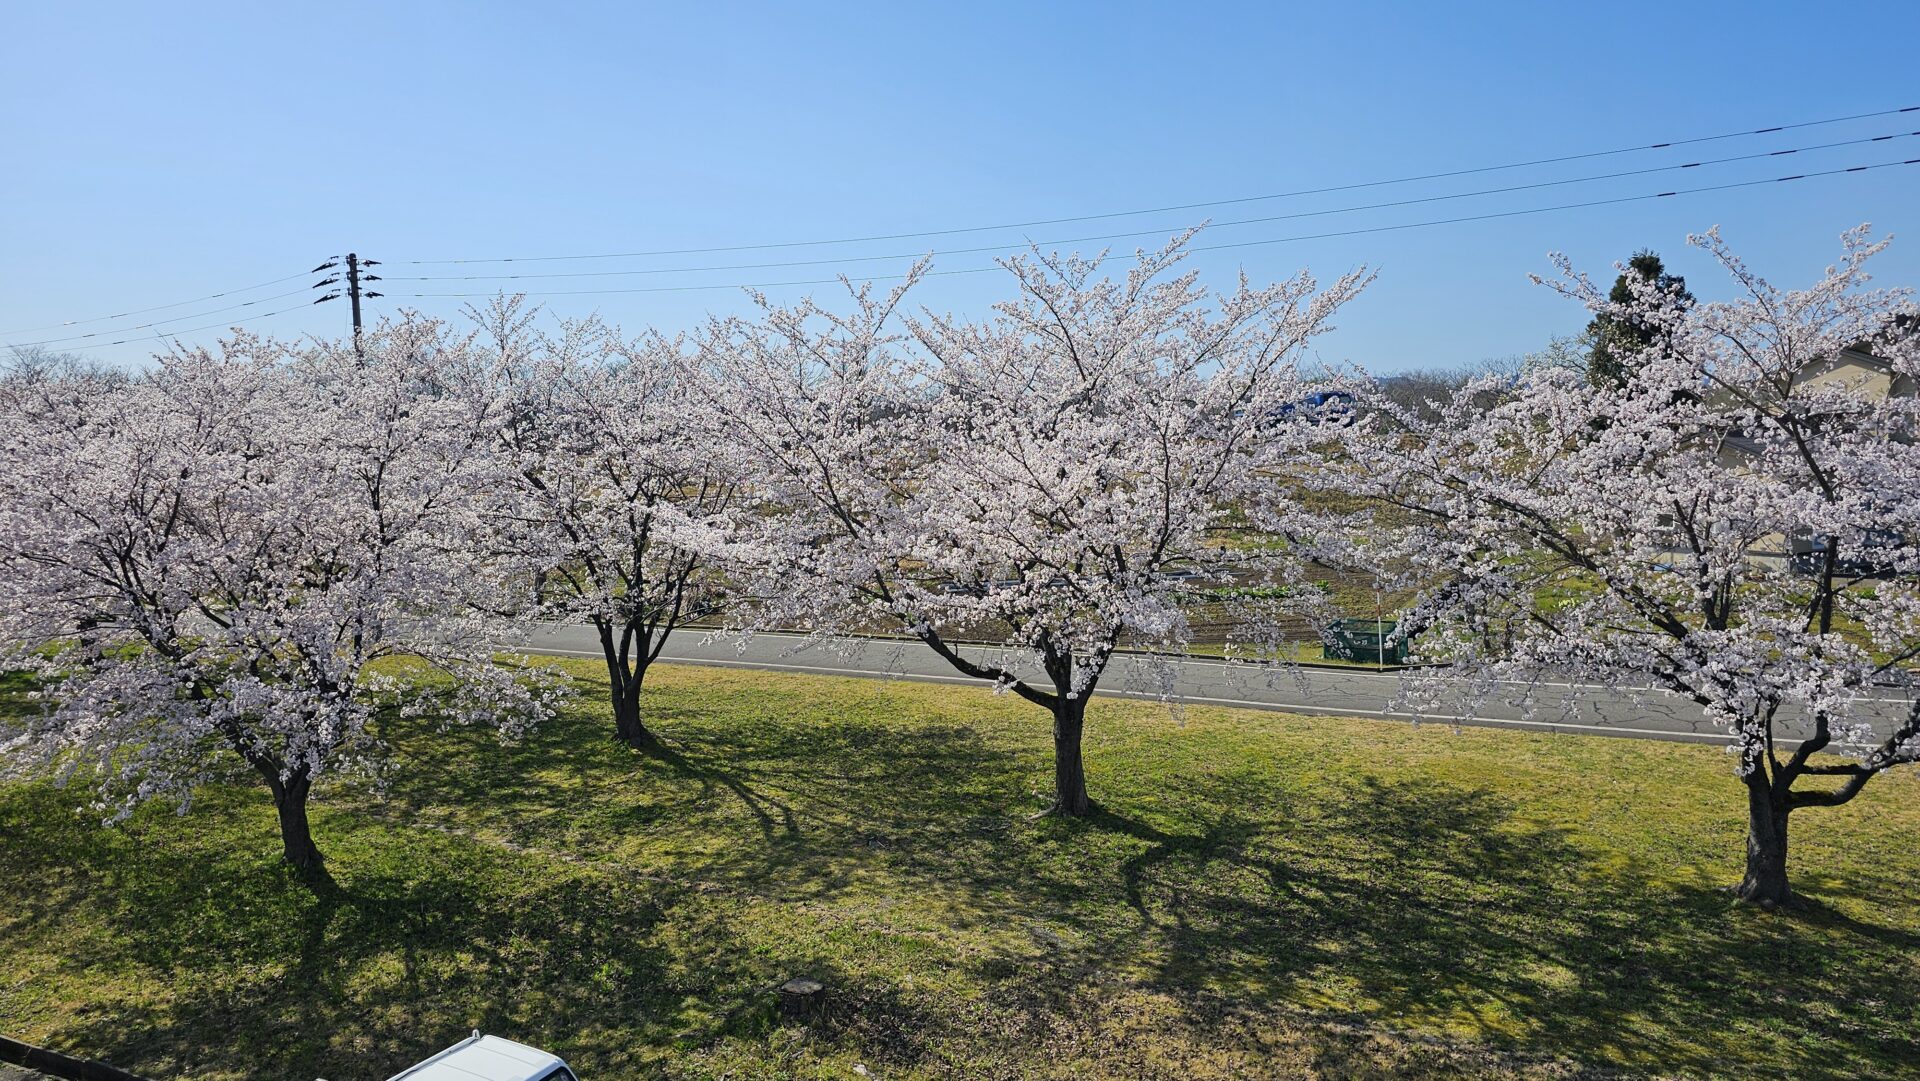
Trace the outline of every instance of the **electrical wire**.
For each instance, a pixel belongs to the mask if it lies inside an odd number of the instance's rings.
[[[1433,203],[1691,169],[1920,136],[1920,131],[1912,131],[1664,166],[1463,192],[1209,223],[1208,228],[1214,229],[1345,214],[1404,206]],[[1004,243],[966,248],[801,260],[625,270],[580,271],[463,275],[388,276],[387,281],[479,281],[613,277],[767,269],[883,261],[1007,251],[1012,245]],[[1162,228],[1035,242],[1041,247],[1130,239],[1158,235],[1166,231]]]
[[[1916,158],[1753,180],[1548,206],[1462,216],[1418,222],[1189,247],[1189,252],[1204,252],[1370,234],[1517,217],[1769,185],[1816,178],[1864,172],[1920,163],[1920,158]],[[605,289],[525,292],[529,296],[575,296],[628,294],[833,284],[845,279],[839,278],[749,283],[733,283]],[[492,297],[498,293],[395,293],[417,299]],[[998,265],[954,270],[924,272],[923,277],[984,273],[999,269]],[[865,281],[900,280],[909,275],[897,274],[863,277]]]
[[[297,295],[308,295],[308,289],[302,288],[208,311],[192,313],[137,325],[107,329],[69,337],[8,344],[17,347],[44,346],[119,334],[160,326],[171,323],[191,320],[273,302]]]
[[[187,328],[151,335],[105,342],[90,343],[85,345],[76,346],[64,351],[78,351],[133,343],[177,338],[181,335],[209,329],[224,328],[232,329],[234,325],[223,321],[202,326]],[[254,317],[256,321],[263,320],[291,312],[311,308],[311,303],[287,307],[273,312],[263,313]]]
[[[1151,208],[953,228],[800,241],[607,253],[415,260],[399,261],[404,265],[442,265],[476,263],[560,261],[629,258],[834,245],[886,240],[899,240],[1051,225],[1196,209],[1355,190],[1606,157],[1849,122],[1858,120],[1920,111],[1920,106],[1910,106],[1682,139],[1498,164],[1260,195],[1177,204]]]
[[[1920,105],[1640,145],[1262,195],[1168,205],[1160,207],[986,225],[817,240],[595,254],[404,261],[403,265],[424,266],[457,264],[585,260],[778,249],[954,235],[1200,209],[1394,185],[1620,155],[1835,124],[1920,111]],[[1266,216],[1215,223],[1218,228],[1445,201],[1709,166],[1919,135],[1910,132],[1667,166],[1325,210]],[[1904,161],[1683,190],[1369,228],[1201,246],[1189,250],[1202,251],[1293,242],[1494,219],[1723,190],[1915,163]],[[1008,244],[923,253],[621,271],[512,275],[423,276],[389,279],[419,281],[510,280],[529,278],[624,276],[807,266],[1008,251]],[[103,322],[225,298],[308,276],[295,274],[199,297],[112,314],[1,332],[0,336]],[[549,296],[657,292],[831,284],[839,277],[804,281],[670,286],[540,293]],[[138,325],[19,344],[42,345],[76,342],[246,308],[295,294],[291,292],[203,312]],[[1049,245],[1126,239],[1157,234],[1161,229],[1044,241]],[[211,324],[179,331],[69,347],[83,349],[157,339],[221,325]],[[414,293],[416,298],[488,296],[480,293]],[[986,272],[993,266],[931,273],[954,274]],[[257,316],[264,319],[297,309],[290,308]],[[903,277],[889,274],[873,281]]]
[[[192,299],[131,310],[115,314],[5,331],[0,331],[0,338],[11,335],[112,320],[218,299],[280,284],[309,276],[305,273],[299,273]]]

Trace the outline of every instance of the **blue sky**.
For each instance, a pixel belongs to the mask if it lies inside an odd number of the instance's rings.
[[[414,266],[408,261],[718,247],[962,227],[1242,197],[1622,147],[1920,105],[1912,50],[1920,4],[1656,4],[743,5],[340,3],[304,7],[79,3],[12,6],[0,55],[0,343],[172,322],[115,336],[181,331],[301,304],[305,278],[223,298],[63,329],[47,325],[180,301],[299,273],[348,248],[384,262],[380,314],[406,306],[453,316],[465,301],[408,294],[678,287],[897,273],[906,261],[698,272],[686,268],[1024,243],[1286,213],[1580,177],[1920,129],[1920,113],[1447,180],[1095,222],[864,244],[516,266],[522,272],[673,270],[625,277],[413,282],[403,276],[512,272],[516,265]],[[1366,263],[1381,277],[1319,345],[1320,356],[1384,371],[1523,353],[1583,324],[1584,314],[1526,279],[1557,248],[1597,274],[1642,245],[1657,248],[1702,296],[1724,291],[1683,237],[1716,223],[1757,269],[1785,285],[1809,282],[1838,253],[1837,234],[1862,220],[1902,236],[1878,266],[1883,284],[1920,283],[1920,165],[1831,178],[1463,224],[1237,248],[1194,257],[1209,280],[1279,279],[1306,265],[1325,278]],[[1199,243],[1229,243],[1503,211],[1920,157],[1914,139],[1408,207],[1210,229]],[[746,306],[736,288],[540,297],[551,311],[673,331]],[[931,278],[915,299],[939,311],[981,312],[1006,289],[998,274]],[[344,303],[292,310],[256,324],[283,335],[342,333]],[[88,350],[116,363],[136,363],[155,342]],[[984,266],[979,254],[937,258],[936,270]],[[831,288],[784,285],[776,298]]]

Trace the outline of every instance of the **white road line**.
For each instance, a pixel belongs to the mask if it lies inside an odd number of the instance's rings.
[[[1494,680],[1494,684],[1508,686],[1541,687],[1580,691],[1632,692],[1659,695],[1670,694],[1665,689],[1653,687],[1615,687],[1602,684],[1584,684],[1558,681]],[[1400,680],[1402,674],[1354,666],[1328,666],[1311,669],[1336,677],[1353,676],[1369,680]],[[1181,668],[1203,667],[1242,671],[1254,668],[1259,662],[1238,663],[1200,658],[1185,658],[1177,662]],[[878,646],[917,645],[919,640],[910,638],[852,637],[844,640],[868,642]],[[800,642],[809,641],[806,636],[777,632],[754,633],[753,638]],[[1912,698],[1861,698],[1856,701],[1878,704],[1912,705]],[[959,647],[961,651],[991,654],[998,651],[996,647],[964,642]],[[538,623],[529,625],[564,627],[580,626],[576,624]],[[697,629],[687,629],[677,633],[698,633]],[[1133,655],[1122,653],[1115,656],[1122,658]],[[959,682],[973,682],[962,677]]]
[[[1195,703],[1275,711],[1287,711],[1334,716],[1361,716],[1413,721],[1464,724],[1479,727],[1512,727],[1577,732],[1659,737],[1670,740],[1726,744],[1730,738],[1722,734],[1562,722],[1373,710],[1359,708],[1183,695],[1176,698],[1179,703]],[[812,674],[949,683],[987,688],[989,681],[955,675],[938,675],[710,658],[660,656],[663,662],[750,669],[791,671]],[[599,652],[524,647],[522,651],[540,654],[600,658]],[[1118,690],[1095,690],[1097,695],[1159,701],[1159,696],[1145,692]],[[1783,745],[1796,745],[1798,741],[1786,740]]]

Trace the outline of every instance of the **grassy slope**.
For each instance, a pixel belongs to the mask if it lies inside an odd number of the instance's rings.
[[[1920,1075],[1919,777],[1881,778],[1852,807],[1797,816],[1794,863],[1812,909],[1791,918],[1733,909],[1718,888],[1737,874],[1742,801],[1722,754],[1689,746],[1191,709],[1180,724],[1154,705],[1101,700],[1090,711],[1091,788],[1108,810],[1094,822],[1027,821],[1049,779],[1045,721],[1019,700],[948,687],[664,667],[651,678],[652,718],[678,748],[670,762],[638,760],[606,739],[605,709],[594,697],[517,748],[473,732],[393,731],[404,769],[383,800],[350,786],[327,789],[315,823],[339,885],[316,896],[281,875],[265,793],[244,784],[213,788],[185,819],[156,807],[109,831],[71,813],[77,795],[37,784],[0,787],[0,1031],[162,1076],[379,1078],[478,1026],[556,1049],[587,1077],[849,1077],[856,1062],[883,1076],[1583,1076],[1570,1062],[1672,1073],[1815,1077]],[[798,972],[822,976],[836,989],[833,1015],[811,1030],[776,1024],[754,989]],[[595,692],[589,663],[571,669]]]

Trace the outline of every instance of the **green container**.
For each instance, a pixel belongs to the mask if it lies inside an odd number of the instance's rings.
[[[1392,639],[1398,624],[1396,620],[1378,620],[1370,618],[1337,619],[1330,629],[1330,638],[1323,645],[1323,655],[1329,659],[1378,664],[1405,664],[1408,656],[1407,641]]]

